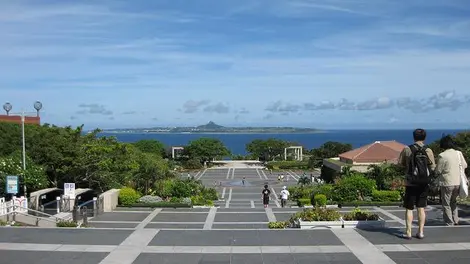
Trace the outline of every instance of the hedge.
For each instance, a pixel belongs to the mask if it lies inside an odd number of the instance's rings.
[[[309,199],[298,199],[297,201],[297,205],[300,207],[312,205],[311,203],[311,199],[307,198]]]
[[[349,202],[333,203],[331,204],[336,204],[339,206],[344,207],[348,207],[367,206],[378,206],[376,207],[385,206],[401,206],[404,204],[401,202],[392,202],[368,201],[352,201],[354,202]]]
[[[120,190],[120,191],[118,199],[119,199],[119,204],[126,206],[126,205],[130,205],[136,203],[141,196],[140,195],[137,191],[132,188],[126,187],[125,187]]]
[[[273,162],[269,162],[267,165],[268,168],[273,169],[308,169],[308,161],[275,161]]]
[[[314,197],[314,202],[316,206],[325,206],[327,203],[327,199],[326,195],[322,194],[316,194]]]
[[[157,203],[136,203],[125,206],[117,206],[120,207],[132,207],[136,208],[136,207],[155,208],[191,208],[191,205],[182,203],[163,202],[159,202]]]
[[[373,201],[386,202],[397,202],[401,200],[401,194],[399,191],[383,190],[376,190],[372,191],[372,199]]]

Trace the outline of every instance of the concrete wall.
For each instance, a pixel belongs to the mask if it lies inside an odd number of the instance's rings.
[[[120,191],[120,189],[112,189],[103,193],[99,196],[99,200],[103,199],[103,211],[106,212],[111,212],[117,207],[118,203],[118,199]]]
[[[334,170],[338,172],[341,172],[342,168],[342,166],[337,163],[340,163],[339,159],[332,159],[335,161],[330,161],[330,159],[324,159],[323,161],[323,165]]]

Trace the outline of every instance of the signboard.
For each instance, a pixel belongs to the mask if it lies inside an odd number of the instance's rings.
[[[6,176],[6,187],[7,193],[12,194],[17,194],[19,190],[19,183],[18,176]]]
[[[66,196],[70,198],[75,198],[75,183],[64,183],[64,196]]]

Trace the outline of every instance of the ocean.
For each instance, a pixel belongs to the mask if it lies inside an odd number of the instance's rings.
[[[144,134],[146,133],[139,134],[135,133],[131,134],[126,134],[102,133],[99,135],[108,136],[115,136],[120,142],[135,142],[144,139],[153,139],[158,140],[168,146],[182,146],[186,145],[191,141],[203,137],[216,138],[222,141],[229,150],[234,154],[246,154],[245,145],[255,139],[262,139],[275,138],[288,141],[296,142],[309,149],[318,147],[328,141],[333,141],[352,144],[354,148],[369,144],[378,141],[394,140],[408,145],[412,143],[412,130],[334,130],[321,133],[307,134]],[[428,130],[427,142],[430,143],[441,138],[442,134],[455,134],[463,130],[443,130]]]

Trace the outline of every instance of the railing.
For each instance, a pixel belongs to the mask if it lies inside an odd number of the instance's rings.
[[[52,214],[50,215],[57,214],[60,210],[60,206],[59,201],[55,200],[48,202],[39,206],[39,211],[43,212],[47,214]]]
[[[36,218],[35,225],[38,226],[40,221],[44,221],[56,223],[59,221],[69,221],[71,220],[77,223],[87,225],[89,217],[94,217],[104,212],[104,197],[96,197],[92,200],[85,202],[66,211],[71,212],[72,219],[65,219],[54,215],[62,211],[62,202],[70,204],[71,199],[62,199],[58,198],[57,200],[51,201],[40,206],[40,210],[36,210],[28,208],[27,200],[21,198],[6,202],[4,198],[0,198],[0,216],[6,216],[8,222],[16,222],[16,215],[20,214],[29,217]],[[27,222],[31,224],[31,220]],[[56,206],[53,206],[55,202]]]
[[[11,205],[4,207],[6,211],[5,215],[7,216],[7,222],[16,222],[17,215],[23,215],[29,217],[36,218],[35,225],[39,227],[39,221],[44,221],[53,223],[57,223],[59,221],[63,221],[64,219],[59,218],[49,214],[39,211],[31,209],[16,205]]]

